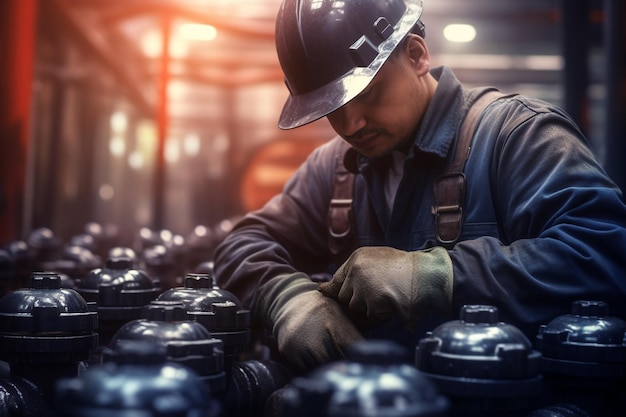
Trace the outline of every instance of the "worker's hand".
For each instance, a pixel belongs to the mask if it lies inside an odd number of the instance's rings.
[[[296,273],[275,278],[275,283],[263,296],[260,302],[261,312],[264,311],[277,341],[279,351],[290,365],[297,370],[305,372],[325,363],[343,358],[347,347],[356,341],[363,340],[362,336],[337,302],[321,294],[318,290],[318,284],[302,273]]]
[[[336,272],[331,281],[320,285],[320,290],[323,294],[336,300],[349,310],[350,315],[359,323],[369,322],[373,325],[379,325],[389,320],[394,314],[398,314],[409,329],[413,327],[433,310],[449,315],[452,301],[453,273],[452,264],[447,251],[441,247],[420,251],[407,252],[389,247],[361,247],[355,251]]]

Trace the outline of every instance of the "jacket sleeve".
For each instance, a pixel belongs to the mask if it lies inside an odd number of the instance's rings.
[[[492,202],[499,229],[499,237],[483,237],[458,243],[450,252],[454,270],[454,311],[459,311],[463,304],[480,302],[499,306],[502,320],[515,323],[531,334],[536,331],[537,326],[559,315],[569,313],[571,302],[582,299],[607,301],[613,314],[626,317],[626,255],[626,211],[621,192],[599,165],[582,134],[564,113],[541,102],[516,100],[485,113],[476,134],[477,138],[498,137],[494,141],[475,144],[476,160],[489,161],[489,178],[483,178],[491,193]],[[469,160],[466,174],[471,179],[475,168]]]
[[[327,228],[326,215],[332,191],[332,184],[336,160],[335,155],[342,139],[337,138],[316,149],[298,169],[286,184],[282,193],[274,197],[260,210],[247,214],[237,224],[233,230],[216,249],[214,256],[216,276],[221,287],[234,293],[248,307],[252,309],[255,295],[275,277],[299,271],[307,274],[322,273],[326,265],[330,264],[330,254],[327,247]]]

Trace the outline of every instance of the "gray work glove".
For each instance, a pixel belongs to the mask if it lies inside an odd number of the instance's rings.
[[[362,340],[362,336],[337,302],[325,296],[318,291],[318,284],[314,282],[304,273],[295,273],[276,277],[257,303],[257,313],[266,318],[277,341],[279,351],[291,366],[300,371],[309,371],[322,364],[343,358],[347,347],[354,342]]]
[[[449,316],[452,302],[453,272],[451,260],[446,249],[438,247],[427,250],[407,252],[389,247],[361,247],[352,254],[335,273],[331,281],[320,285],[320,290],[323,294],[336,300],[349,310],[351,316],[358,323],[368,322],[375,326],[388,321],[394,314],[398,314],[408,329],[412,328],[433,310]]]

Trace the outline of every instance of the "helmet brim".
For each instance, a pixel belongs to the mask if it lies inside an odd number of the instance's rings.
[[[396,25],[391,35],[379,45],[378,54],[367,67],[356,67],[351,70],[336,80],[310,92],[302,94],[289,96],[284,105],[278,121],[278,127],[285,130],[296,128],[315,121],[328,115],[353,99],[365,89],[387,60],[395,48],[410,31],[420,18],[423,10],[423,0],[409,0],[406,4],[406,9],[403,15]]]

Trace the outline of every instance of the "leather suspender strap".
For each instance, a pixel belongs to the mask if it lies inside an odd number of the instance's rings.
[[[497,90],[491,90],[482,94],[469,108],[459,130],[459,137],[454,157],[444,174],[437,178],[434,184],[434,203],[432,210],[435,220],[435,233],[438,243],[445,247],[450,248],[457,242],[460,237],[463,225],[463,209],[465,198],[466,179],[463,171],[466,160],[469,156],[471,143],[477,122],[485,108],[494,101],[500,98],[513,96],[514,94],[507,95]],[[348,248],[353,232],[353,215],[352,210],[354,179],[355,175],[346,169],[343,161],[344,153],[339,153],[337,158],[333,196],[330,202],[327,219],[328,227],[328,245],[332,254],[337,257]]]
[[[463,208],[465,200],[466,186],[466,180],[463,169],[470,152],[472,138],[475,131],[477,122],[485,108],[494,101],[506,95],[498,90],[491,90],[484,93],[472,103],[461,125],[454,157],[444,173],[435,180],[434,187],[434,204],[431,211],[435,217],[435,235],[439,244],[450,249],[457,242],[461,235],[464,217]]]
[[[333,196],[330,202],[327,221],[329,229],[328,244],[330,251],[334,256],[338,256],[348,246],[348,242],[351,237],[353,221],[352,216],[352,208],[354,180],[355,175],[347,170],[344,164],[343,159],[344,153],[337,155],[334,189],[333,190]]]

